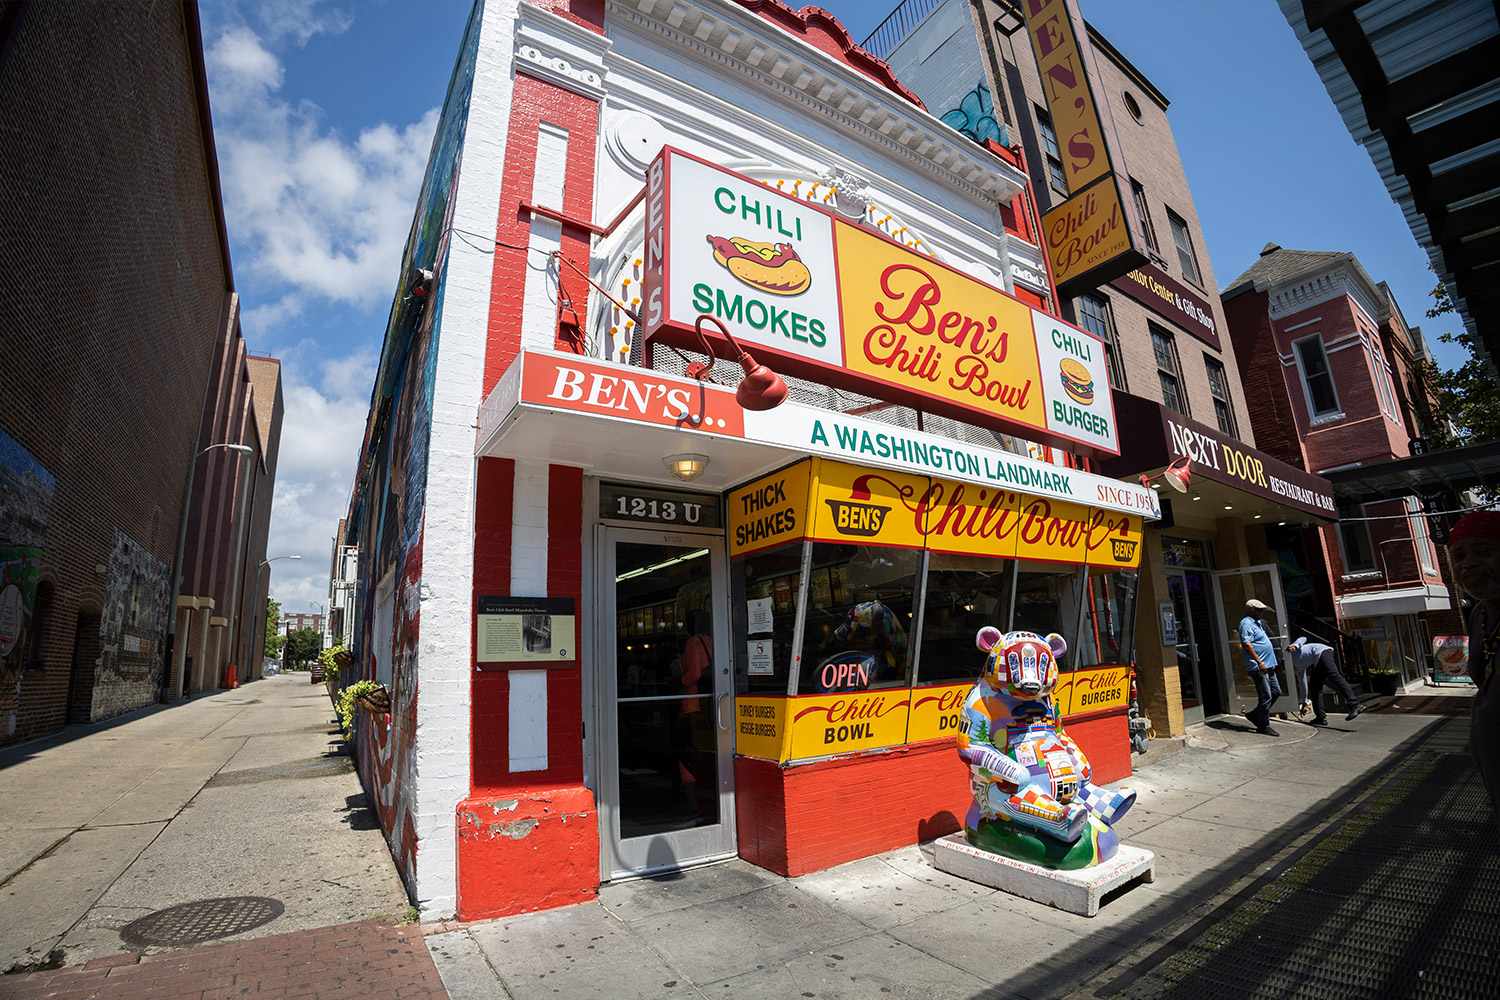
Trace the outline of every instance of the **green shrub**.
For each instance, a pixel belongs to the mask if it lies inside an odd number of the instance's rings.
[[[336,703],[339,724],[343,734],[343,741],[348,742],[352,735],[356,708],[355,699],[365,693],[379,689],[381,685],[371,680],[362,680],[350,685],[339,693]]]

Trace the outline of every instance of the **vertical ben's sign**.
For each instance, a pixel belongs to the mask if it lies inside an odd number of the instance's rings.
[[[1148,260],[1137,248],[1131,204],[1123,198],[1112,160],[1120,160],[1107,111],[1096,102],[1090,82],[1092,71],[1082,19],[1071,0],[1024,0],[1025,20],[1047,100],[1048,109],[1057,137],[1070,197],[1043,216],[1042,227],[1056,285],[1074,290],[1096,287],[1131,270]]]

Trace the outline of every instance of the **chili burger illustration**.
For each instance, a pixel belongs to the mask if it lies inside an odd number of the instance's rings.
[[[1092,377],[1087,368],[1072,358],[1064,358],[1060,364],[1060,378],[1067,395],[1080,404],[1089,405],[1094,401],[1094,387]]]
[[[715,260],[741,282],[761,291],[779,295],[795,295],[807,290],[812,282],[811,274],[790,243],[775,244],[752,241],[738,237],[722,237],[709,235],[706,241],[713,247]]]

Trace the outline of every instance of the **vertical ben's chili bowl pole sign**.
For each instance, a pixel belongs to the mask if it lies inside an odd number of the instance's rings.
[[[800,377],[1087,454],[1118,455],[1118,437],[1102,342],[1096,336],[1034,309],[1003,292],[870,230],[847,222],[810,203],[666,146],[648,171],[646,252],[643,279],[642,327],[645,341],[692,349],[699,345],[694,327],[700,313],[715,316],[741,344],[782,374]],[[719,339],[711,324],[704,327],[712,342]]]

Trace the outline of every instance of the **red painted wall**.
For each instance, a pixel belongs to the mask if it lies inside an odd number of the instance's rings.
[[[958,831],[970,801],[969,776],[951,740],[936,741],[788,767],[756,758],[735,758],[737,832],[740,857],[784,876],[800,875]],[[1106,784],[1131,775],[1127,716],[1121,709],[1069,724],[1067,730],[1090,759],[1095,783]]]

